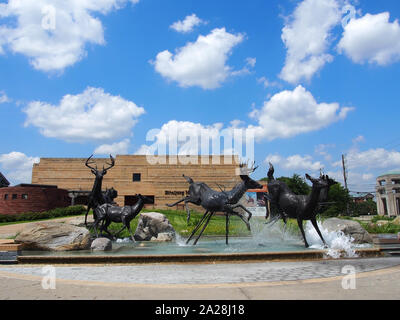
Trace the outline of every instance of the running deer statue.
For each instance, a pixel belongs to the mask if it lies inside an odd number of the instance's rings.
[[[310,195],[297,195],[290,190],[286,183],[273,179],[273,167],[270,163],[270,170],[268,174],[268,193],[264,194],[265,200],[271,201],[271,203],[276,205],[279,211],[279,212],[270,222],[275,222],[281,217],[284,221],[286,225],[286,218],[294,218],[296,219],[306,247],[310,247],[306,239],[303,227],[303,221],[309,219],[326,247],[327,245],[319,229],[316,219],[317,209],[319,202],[321,190],[329,187],[327,180],[321,178],[317,179],[313,178],[306,173],[306,178],[312,182],[312,187]]]
[[[238,204],[239,201],[248,189],[261,189],[263,186],[256,181],[250,178],[249,175],[256,170],[253,163],[252,167],[249,169],[247,164],[240,164],[240,177],[242,181],[236,185],[230,191],[216,191],[212,189],[205,183],[196,183],[190,177],[185,177],[190,185],[188,195],[174,204],[167,205],[171,207],[181,202],[185,202],[186,207],[188,211],[188,218],[190,217],[190,213],[187,204],[192,203],[203,207],[206,211],[199,223],[196,226],[186,243],[189,243],[199,228],[203,225],[203,227],[194,242],[195,246],[206,228],[212,217],[217,212],[221,212],[225,214],[226,220],[226,244],[228,244],[229,230],[229,219],[231,215],[236,215],[244,221],[248,229],[250,230],[250,226],[249,221],[252,215],[250,211],[246,209],[243,205]],[[242,208],[248,215],[246,216],[234,210],[237,208]]]

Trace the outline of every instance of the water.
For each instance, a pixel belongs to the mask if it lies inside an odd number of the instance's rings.
[[[254,217],[251,221],[252,236],[246,237],[229,237],[229,245],[225,245],[225,237],[208,237],[202,236],[196,246],[192,245],[193,239],[190,244],[186,244],[186,239],[177,234],[175,241],[169,242],[132,242],[130,238],[122,239],[113,242],[113,250],[106,252],[92,252],[89,250],[73,251],[65,252],[27,251],[21,254],[26,255],[103,255],[164,255],[187,254],[198,254],[258,252],[271,252],[292,251],[315,250],[324,249],[323,244],[310,222],[306,223],[305,232],[311,248],[305,249],[302,237],[296,234],[293,234],[288,231],[278,222],[271,226],[267,226],[264,219]],[[335,232],[329,232],[320,225],[320,229],[329,247],[327,255],[334,258],[345,257],[356,257],[355,249],[366,247],[353,245],[353,239],[341,233]]]

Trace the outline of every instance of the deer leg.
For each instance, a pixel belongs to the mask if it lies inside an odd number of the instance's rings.
[[[130,221],[126,223],[126,226],[131,236],[132,241],[135,242],[136,242],[134,238],[134,234],[133,236],[130,226]]]
[[[226,245],[228,245],[229,231],[229,215],[230,214],[226,213]]]
[[[243,206],[244,205],[238,204],[230,208],[233,209],[238,208],[238,207],[242,209],[246,212],[247,212],[249,216],[248,215],[248,220],[250,220],[252,216],[252,213]]]
[[[85,225],[87,228],[87,217],[90,210],[91,206],[89,203],[87,209],[85,216]]]
[[[230,210],[229,213],[233,215],[235,215],[242,219],[242,220],[246,225],[249,231],[251,231],[251,229],[249,221],[241,214],[232,210]]]
[[[206,228],[208,224],[209,223],[212,216],[213,216],[214,212],[211,212],[208,217],[207,220],[204,225],[200,233],[196,239],[193,245],[196,245],[199,239]]]
[[[112,238],[110,239],[114,239],[114,237],[108,229],[108,226],[111,224],[111,220],[108,220],[108,219],[104,221],[103,230]]]
[[[311,219],[311,221],[313,225],[319,236],[323,242],[324,243],[324,247],[328,247],[328,246],[325,241],[320,231],[316,220],[315,217]]]
[[[303,227],[303,221],[302,219],[298,217],[297,219],[298,225],[299,227],[304,240],[305,246],[307,249],[309,246],[309,245],[306,239],[305,234]]]
[[[189,223],[190,219],[190,214],[191,216],[190,209],[188,206],[188,201],[185,201],[185,206],[187,213],[187,224]]]
[[[187,197],[184,198],[172,204],[166,204],[167,207],[172,207],[182,202],[187,200],[189,198]]]
[[[187,245],[197,231],[203,222],[207,215],[209,211],[206,211],[199,223],[198,223],[190,236],[186,242]]]

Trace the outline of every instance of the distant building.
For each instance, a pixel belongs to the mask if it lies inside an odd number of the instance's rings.
[[[361,196],[356,196],[352,197],[353,201],[357,203],[369,201],[367,200],[373,200],[375,196],[371,193],[368,193],[368,194]]]
[[[20,184],[12,187],[0,188],[0,214],[15,214],[29,212],[41,212],[61,207],[66,207],[70,205],[71,201],[70,197],[68,195],[68,190],[60,189],[56,186],[52,185],[22,184]]]
[[[377,180],[376,188],[377,210],[379,215],[396,216],[400,216],[400,171],[393,171],[384,174],[378,177]]]
[[[8,187],[10,184],[10,183],[0,171],[0,188]]]

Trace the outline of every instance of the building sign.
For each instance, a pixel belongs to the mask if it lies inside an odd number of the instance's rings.
[[[185,192],[187,196],[188,192],[189,191],[170,191],[166,190],[165,193],[166,196],[185,196]]]
[[[266,206],[264,201],[263,194],[262,192],[247,192],[246,195],[246,201],[243,205],[251,212],[253,216],[260,216],[265,217],[266,213]]]

